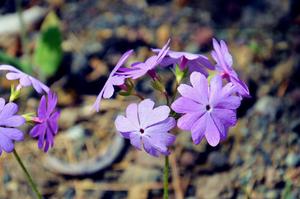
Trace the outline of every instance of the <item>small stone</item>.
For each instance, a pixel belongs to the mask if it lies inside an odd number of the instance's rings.
[[[289,153],[285,160],[286,165],[290,167],[295,167],[300,165],[300,155],[298,155],[294,153],[290,153],[290,155]]]
[[[217,170],[226,170],[229,166],[229,162],[227,157],[223,154],[219,152],[213,152],[209,154],[208,159],[208,163],[212,169]]]

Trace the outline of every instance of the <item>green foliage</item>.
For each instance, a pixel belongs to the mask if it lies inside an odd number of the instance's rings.
[[[37,42],[34,54],[34,64],[37,66],[41,76],[44,77],[48,77],[54,75],[58,69],[62,59],[62,46],[61,48],[62,38],[61,33],[59,28],[60,22],[58,18],[54,12],[50,12],[46,17],[42,25],[40,36]]]
[[[23,71],[29,73],[31,73],[32,69],[31,71],[31,66],[22,62],[20,62],[18,58],[12,57],[8,55],[1,51],[0,52],[0,64],[7,64],[12,65],[16,67],[21,69]]]

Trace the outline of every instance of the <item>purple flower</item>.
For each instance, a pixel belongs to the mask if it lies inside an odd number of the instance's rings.
[[[0,65],[0,72],[1,70],[10,71],[6,74],[6,78],[9,80],[19,80],[19,84],[17,88],[19,89],[23,87],[26,87],[31,86],[39,93],[45,92],[48,93],[50,89],[44,84],[35,78],[31,76],[26,74],[12,66],[8,65]]]
[[[58,130],[58,121],[60,113],[59,112],[55,110],[57,102],[57,98],[56,94],[51,91],[49,91],[47,98],[46,100],[46,95],[42,96],[38,110],[37,117],[32,120],[37,123],[30,131],[30,135],[35,138],[36,137],[38,137],[38,146],[40,149],[44,148],[44,152],[47,152],[49,148],[53,147],[54,143],[54,136],[57,134]]]
[[[246,84],[241,80],[239,78],[237,74],[232,67],[233,63],[232,57],[228,50],[226,43],[222,40],[221,39],[220,44],[219,44],[216,39],[213,39],[213,45],[214,49],[211,54],[213,58],[216,62],[217,63],[216,68],[217,70],[221,72],[222,77],[227,79],[234,84],[237,88],[237,92],[242,96],[246,97],[250,97],[250,93],[248,88]]]
[[[165,58],[164,58],[160,64],[162,67],[166,66],[178,64],[181,70],[184,70],[186,67],[191,72],[195,71],[200,72],[205,75],[208,75],[206,68],[213,70],[215,68],[214,67],[210,62],[207,57],[204,56],[200,54],[194,54],[186,52],[178,52],[169,50]],[[161,49],[153,49],[153,51],[157,53]]]
[[[168,146],[174,143],[176,137],[168,132],[175,126],[175,119],[169,116],[170,110],[168,106],[160,106],[154,109],[154,103],[151,99],[146,99],[137,104],[133,103],[128,106],[126,110],[126,117],[119,115],[116,119],[115,124],[116,128],[124,138],[130,139],[131,144],[135,147],[140,150],[144,148],[146,152],[153,156],[158,156],[161,154],[165,155],[169,155]]]
[[[144,62],[137,62],[133,64],[132,64],[130,68],[120,68],[118,74],[126,76],[126,78],[138,79],[139,78],[143,76],[148,72],[153,79],[155,76],[154,68],[159,65],[168,52],[170,40],[168,40],[168,41],[164,46],[159,52],[158,55],[155,55],[150,57]]]
[[[112,96],[114,92],[114,86],[118,85],[123,85],[125,80],[125,76],[119,75],[115,75],[117,70],[126,62],[129,57],[133,52],[133,50],[130,50],[125,53],[122,56],[119,60],[117,64],[110,74],[105,84],[97,97],[97,98],[93,106],[94,109],[98,112],[100,108],[100,103],[103,97],[107,99],[111,97],[113,97]]]
[[[240,105],[240,97],[232,95],[236,90],[232,83],[229,83],[222,87],[222,78],[218,75],[212,78],[209,85],[205,76],[197,72],[193,72],[190,77],[191,86],[182,83],[178,88],[178,90],[182,97],[178,98],[171,106],[175,112],[184,114],[178,121],[177,126],[183,130],[191,131],[193,142],[198,145],[204,136],[211,146],[216,146],[220,140],[226,139],[228,128],[235,125],[237,121],[236,116],[236,110]]]
[[[0,155],[2,154],[2,150],[3,150],[8,153],[12,152],[14,148],[14,142],[12,141],[22,141],[24,138],[23,133],[19,130],[15,128],[20,126],[24,124],[25,123],[25,119],[21,116],[17,115],[15,115],[18,110],[18,106],[14,103],[10,102],[5,105],[5,100],[2,98],[0,98]]]

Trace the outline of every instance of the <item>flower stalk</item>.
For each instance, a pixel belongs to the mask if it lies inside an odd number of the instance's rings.
[[[169,182],[168,184],[169,174],[169,160],[168,156],[165,156],[164,172],[163,170],[164,173],[163,178],[163,199],[168,199],[169,197],[169,190],[168,186]]]
[[[15,149],[13,151],[14,156],[16,159],[18,163],[22,169],[22,170],[24,173],[32,189],[36,195],[36,196],[38,199],[42,199],[42,195],[41,194],[38,190],[36,184],[33,180],[30,174],[23,163],[20,157]]]

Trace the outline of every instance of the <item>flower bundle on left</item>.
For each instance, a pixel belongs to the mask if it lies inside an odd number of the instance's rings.
[[[18,128],[26,123],[30,123],[34,124],[29,134],[34,138],[38,138],[38,148],[42,149],[46,153],[54,144],[54,137],[58,131],[58,121],[60,113],[56,108],[57,102],[57,95],[49,89],[50,88],[37,79],[9,65],[0,65],[0,72],[6,73],[6,78],[9,80],[18,80],[18,86],[12,85],[11,90],[11,94],[9,100],[7,101],[0,96],[0,156],[4,150],[7,153],[13,152],[15,147],[13,142],[19,142],[24,140],[24,133]],[[36,115],[35,113],[30,113],[18,114],[18,105],[14,101],[20,97],[22,90],[27,87],[32,87],[37,92],[42,95]]]

